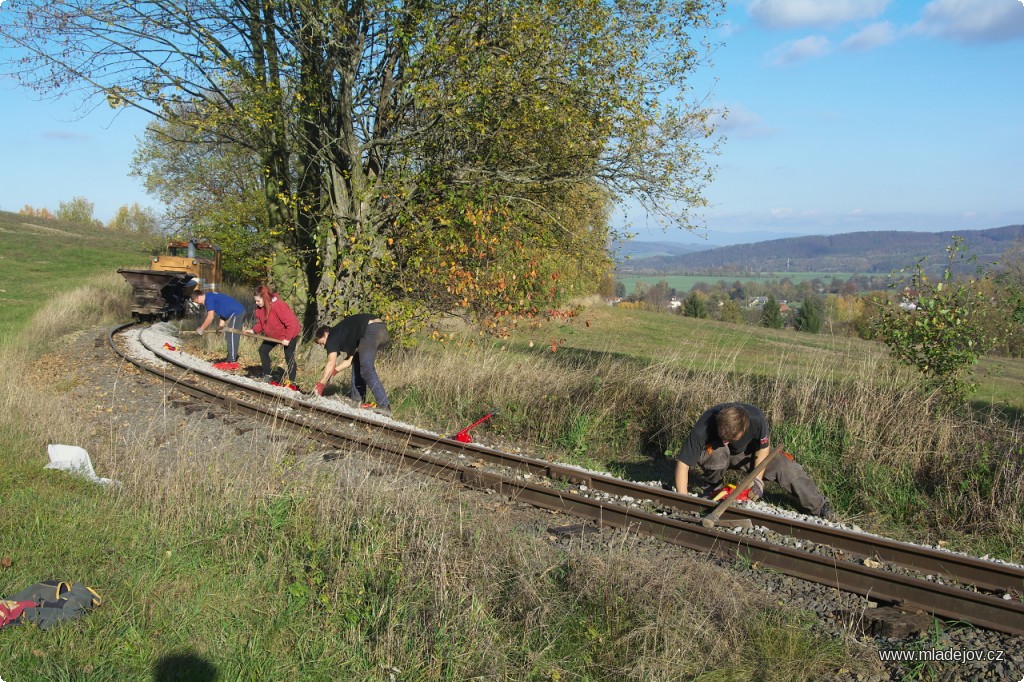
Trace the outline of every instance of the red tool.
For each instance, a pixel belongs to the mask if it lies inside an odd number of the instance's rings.
[[[460,431],[455,436],[451,437],[458,442],[467,443],[472,443],[473,440],[469,433],[470,430],[480,424],[497,414],[497,409],[487,414],[470,425]]]
[[[725,498],[736,489],[736,486],[732,484],[727,484],[719,489],[711,499],[711,501],[719,501]],[[744,501],[748,500],[749,488],[747,488],[738,495],[733,501]]]

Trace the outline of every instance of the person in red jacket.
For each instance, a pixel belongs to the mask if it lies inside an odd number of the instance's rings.
[[[287,369],[287,380],[281,383],[295,390],[296,367],[294,355],[295,351],[295,340],[301,332],[301,326],[296,316],[287,304],[276,293],[272,293],[268,286],[260,285],[254,293],[256,323],[247,333],[259,334],[279,341],[264,340],[259,348],[264,381],[275,384],[272,380],[270,354],[271,350],[279,344],[283,347]]]

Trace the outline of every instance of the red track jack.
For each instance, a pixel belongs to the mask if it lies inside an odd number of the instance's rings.
[[[452,439],[464,443],[472,443],[473,440],[469,433],[470,430],[497,414],[497,409],[487,414],[470,425],[458,432]]]

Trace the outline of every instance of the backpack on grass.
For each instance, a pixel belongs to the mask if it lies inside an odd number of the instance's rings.
[[[47,629],[61,621],[74,619],[84,615],[86,611],[100,605],[103,599],[93,590],[82,583],[70,583],[54,580],[48,580],[33,585],[0,601],[0,628],[17,623],[34,623],[42,629]]]

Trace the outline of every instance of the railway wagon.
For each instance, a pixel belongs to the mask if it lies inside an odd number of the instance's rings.
[[[164,320],[183,317],[191,306],[190,295],[197,287],[204,291],[217,291],[221,283],[221,250],[217,246],[194,239],[169,241],[166,254],[154,255],[148,267],[136,268],[121,268],[117,270],[132,287],[131,308],[133,318],[141,321]]]

